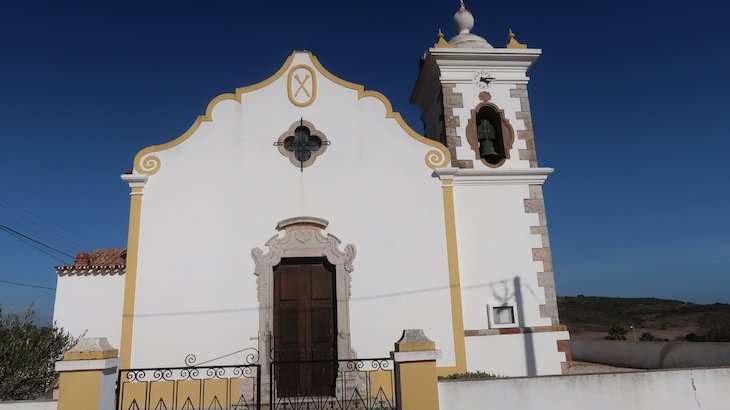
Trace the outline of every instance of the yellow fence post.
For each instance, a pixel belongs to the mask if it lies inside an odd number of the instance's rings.
[[[62,361],[56,362],[56,371],[60,372],[60,381],[57,410],[113,410],[115,406],[115,387],[118,367],[120,363],[117,349],[112,347],[106,338],[84,338],[72,349],[65,353]]]
[[[395,351],[390,353],[395,363],[395,380],[397,401],[399,410],[439,410],[438,391],[438,384],[436,370],[436,359],[441,358],[441,352],[435,349],[435,342],[427,338],[422,329],[406,329],[399,341],[395,343]]]

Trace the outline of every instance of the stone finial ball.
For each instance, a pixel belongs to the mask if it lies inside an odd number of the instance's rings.
[[[453,24],[455,31],[461,34],[468,33],[470,32],[474,25],[474,18],[471,12],[465,9],[459,9],[455,14],[453,20]]]

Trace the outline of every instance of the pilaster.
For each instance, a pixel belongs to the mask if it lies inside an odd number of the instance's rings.
[[[397,392],[397,408],[401,410],[439,410],[438,391],[438,380],[436,370],[436,360],[441,357],[441,352],[435,349],[435,342],[427,338],[422,329],[406,329],[399,341],[395,343],[395,351],[390,353],[395,363],[395,380]]]

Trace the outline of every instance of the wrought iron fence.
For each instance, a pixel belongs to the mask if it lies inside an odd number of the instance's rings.
[[[223,366],[126,369],[119,370],[116,410],[255,410],[260,409],[261,389],[260,377],[261,373],[261,366],[257,364]]]
[[[393,362],[385,357],[374,359],[326,360],[292,361],[271,361],[269,376],[269,409],[274,410],[389,410],[396,409]]]

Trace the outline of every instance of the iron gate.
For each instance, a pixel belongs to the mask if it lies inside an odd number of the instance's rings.
[[[260,410],[261,398],[261,366],[257,364],[227,366],[121,369],[118,373],[116,410]]]
[[[386,358],[370,359],[289,361],[274,361],[270,362],[269,381],[269,410],[318,410],[322,409],[333,410],[396,410],[394,374],[393,360]]]
[[[393,410],[397,409],[393,361],[387,358],[368,359],[289,361],[269,361],[268,376],[262,373],[262,366],[258,364],[219,366],[195,366],[160,368],[121,369],[118,373],[116,410],[328,410]],[[265,382],[266,400],[262,401],[262,377]],[[321,383],[312,383],[311,379],[318,379]]]

